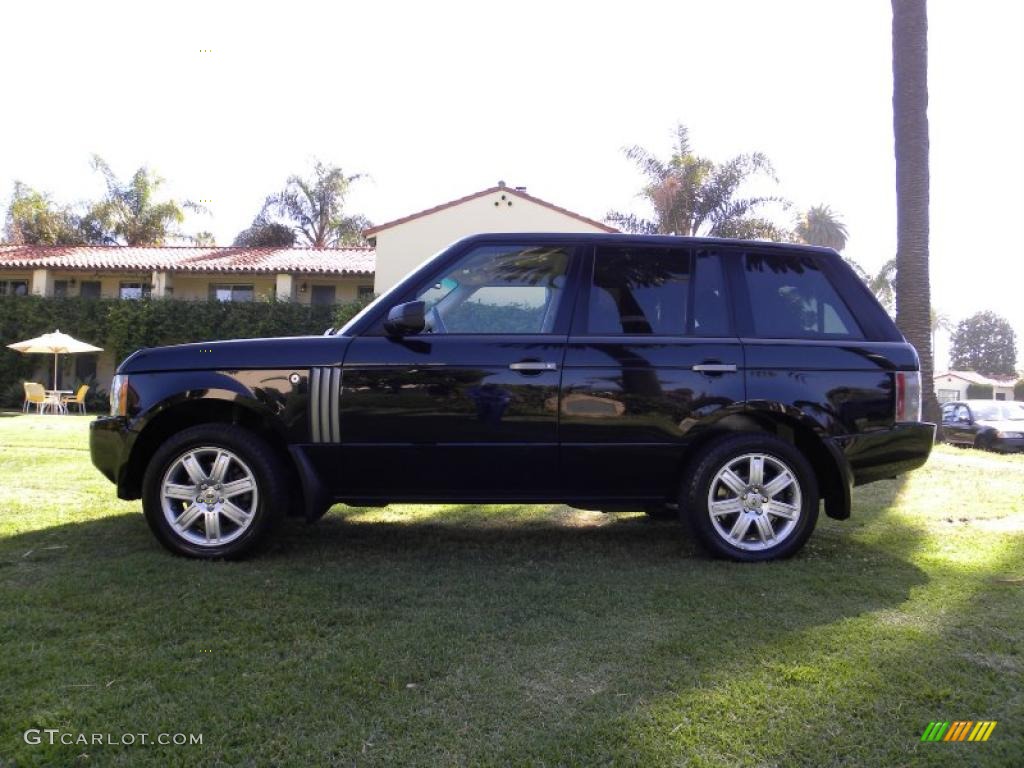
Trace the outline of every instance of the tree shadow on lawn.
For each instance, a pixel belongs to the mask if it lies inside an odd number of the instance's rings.
[[[206,734],[204,758],[236,762],[265,745],[315,763],[327,754],[346,759],[365,754],[367,740],[387,747],[387,755],[371,750],[368,761],[518,762],[543,753],[555,763],[578,751],[576,740],[672,691],[697,689],[712,675],[760,649],[781,646],[808,630],[899,605],[928,577],[908,559],[922,533],[893,521],[894,535],[876,545],[857,541],[833,524],[822,525],[802,554],[785,562],[745,565],[705,558],[672,524],[655,524],[643,517],[585,518],[560,508],[548,517],[499,525],[437,522],[355,522],[333,514],[316,526],[287,525],[265,553],[241,563],[205,563],[169,556],[154,542],[141,516],[123,515],[22,534],[0,541],[0,611],[4,616],[0,662],[9,721],[23,727],[50,727],[55,717],[72,721],[83,730],[108,731],[112,722],[147,731],[157,710],[163,722],[195,725]],[[893,503],[900,486],[893,482],[866,514],[871,520]],[[71,678],[85,684],[118,680],[116,691],[65,688]],[[238,709],[250,725],[239,738]],[[201,655],[211,647],[216,663]]]

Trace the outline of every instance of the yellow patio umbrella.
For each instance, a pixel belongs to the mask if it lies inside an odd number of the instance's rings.
[[[58,359],[60,354],[72,354],[104,351],[100,348],[78,340],[58,330],[35,338],[7,345],[11,349],[27,354],[54,354],[54,369],[53,390],[58,389],[57,376]]]

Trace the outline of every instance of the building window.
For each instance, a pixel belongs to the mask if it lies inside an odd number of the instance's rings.
[[[119,289],[119,297],[122,299],[136,300],[149,297],[150,293],[150,286],[148,283],[136,282],[121,282]]]
[[[0,295],[23,296],[28,294],[28,282],[23,280],[2,280],[0,283]]]
[[[960,394],[958,390],[952,389],[939,389],[937,392],[937,398],[939,403],[946,403],[955,401],[960,399]]]
[[[374,291],[372,285],[359,285],[357,288],[357,298],[362,300],[373,296]]]
[[[79,294],[81,298],[88,299],[99,299],[101,296],[101,285],[100,281],[82,281],[80,284],[80,290]]]
[[[251,302],[254,298],[254,286],[242,284],[210,284],[210,299],[223,302]]]
[[[316,305],[334,305],[336,296],[336,287],[332,285],[313,285],[311,288],[311,304]]]
[[[54,295],[55,298],[65,298],[68,294],[68,280],[55,280],[53,285]]]

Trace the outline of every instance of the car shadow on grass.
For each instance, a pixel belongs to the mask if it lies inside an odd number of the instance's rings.
[[[121,515],[20,534],[0,541],[0,606],[5,617],[2,663],[10,721],[26,729],[62,717],[84,730],[108,730],[111,722],[147,731],[154,710],[168,723],[197,723],[205,735],[204,762],[259,762],[260,749],[310,765],[330,759],[402,764],[564,762],[573,754],[593,753],[609,723],[628,721],[669,692],[694,691],[748,654],[785,645],[808,631],[900,605],[928,577],[909,560],[920,532],[903,525],[883,542],[869,544],[830,525],[797,558],[751,566],[706,558],[673,524],[654,523],[641,516],[603,517],[559,507],[544,510],[483,508],[477,523],[465,516],[474,508],[455,506],[403,521],[359,511],[333,514],[314,527],[288,523],[264,553],[243,562],[204,563],[171,556],[157,546],[140,515]],[[109,696],[101,690],[82,698],[57,684],[120,680]],[[900,485],[894,483],[865,511],[871,521],[894,501]],[[30,756],[58,761],[73,754],[56,747]],[[134,759],[160,764],[160,751],[130,753]],[[249,725],[243,734],[231,713],[243,705]],[[208,647],[218,663],[204,662]]]

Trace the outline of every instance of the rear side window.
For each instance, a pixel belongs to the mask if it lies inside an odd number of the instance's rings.
[[[590,291],[587,318],[587,329],[590,334],[601,335],[630,334],[666,335],[686,334],[691,272],[689,249],[628,247],[596,248],[593,279]]]
[[[815,258],[807,254],[779,253],[747,253],[744,257],[744,273],[749,296],[755,335],[764,338],[834,338],[838,337],[863,338],[862,331]]]

